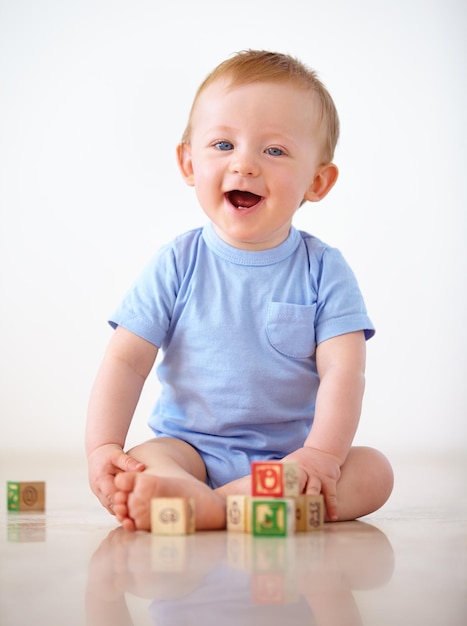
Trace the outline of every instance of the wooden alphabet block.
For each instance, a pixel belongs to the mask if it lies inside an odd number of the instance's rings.
[[[301,495],[295,499],[296,528],[296,532],[306,532],[306,503],[305,496]]]
[[[229,495],[227,498],[227,530],[231,532],[251,532],[251,504],[250,506],[251,497],[246,495]]]
[[[302,495],[295,499],[296,525],[296,532],[306,532],[316,530],[323,528],[324,522],[324,500],[322,495],[316,496]]]
[[[158,535],[181,535],[193,533],[195,530],[195,523],[194,498],[169,497],[167,498],[153,498],[151,501],[151,533]]]
[[[251,464],[252,484],[252,495],[262,497],[276,497],[278,498],[299,497],[299,467],[298,463],[292,462],[285,462],[283,463],[272,461],[266,462],[254,462]]]
[[[305,530],[306,532],[323,529],[324,525],[324,499],[322,495],[315,496],[305,495]]]
[[[295,532],[295,504],[293,499],[279,499],[275,498],[271,499],[252,498],[251,503],[251,516],[252,534],[255,536],[287,536]]]
[[[8,511],[45,511],[45,482],[41,481],[37,482],[17,482],[7,481],[7,501]]]

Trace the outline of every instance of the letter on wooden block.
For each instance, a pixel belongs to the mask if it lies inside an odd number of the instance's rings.
[[[324,525],[324,500],[322,495],[314,496],[307,495],[305,498],[305,530],[310,531],[322,529]]]
[[[151,533],[158,535],[181,535],[193,533],[195,529],[194,499],[190,498],[172,497],[167,498],[153,498],[151,501]]]
[[[37,482],[14,482],[8,481],[7,486],[7,495],[8,511],[45,511],[45,482],[41,481]]]
[[[227,530],[235,532],[250,532],[251,524],[251,515],[250,496],[244,495],[229,495],[227,498]]]
[[[253,498],[251,501],[251,515],[252,533],[256,536],[286,536],[294,533],[295,529],[295,504],[293,499],[271,499]]]
[[[281,498],[286,497],[297,497],[299,494],[299,467],[298,463],[292,462],[286,462],[282,463],[278,462],[269,461],[267,462],[254,462],[251,464],[252,480],[252,492],[253,496],[258,496],[277,497]]]

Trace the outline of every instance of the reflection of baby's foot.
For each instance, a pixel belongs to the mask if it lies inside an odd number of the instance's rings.
[[[192,497],[195,501],[195,517],[197,530],[220,529],[224,528],[226,514],[225,500],[203,483],[193,478],[160,477],[144,472],[124,472],[117,475],[115,479],[115,485],[118,490],[114,498],[114,512],[119,522],[128,530],[150,530],[150,502],[153,497]]]

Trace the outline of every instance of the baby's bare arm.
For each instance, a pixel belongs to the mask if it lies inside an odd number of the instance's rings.
[[[320,344],[317,349],[317,366],[320,380],[313,426],[302,448],[285,458],[298,461],[302,469],[302,490],[311,495],[322,492],[325,498],[328,515],[331,520],[337,519],[336,485],[340,477],[340,469],[347,457],[359,422],[365,381],[365,340],[363,332],[359,331],[332,338]]]
[[[320,382],[317,398],[313,427],[304,445],[321,450],[335,456],[341,465],[345,461],[357,429],[360,417],[365,383],[365,371],[366,349],[363,331],[341,335],[320,344],[317,349],[317,365]]]
[[[123,448],[130,424],[146,378],[151,369],[157,354],[157,347],[121,327],[117,327],[112,337],[97,375],[90,397],[86,429],[86,450],[88,458],[90,486],[107,509],[115,492],[113,481],[115,474],[119,471],[144,469],[144,465],[124,453]]]

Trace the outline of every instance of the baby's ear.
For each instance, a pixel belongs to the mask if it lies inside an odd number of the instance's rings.
[[[184,179],[187,185],[194,186],[194,175],[191,154],[191,148],[190,144],[186,143],[180,143],[177,147],[177,160],[179,168]]]
[[[318,167],[312,182],[305,196],[305,200],[312,202],[317,202],[324,198],[334,185],[338,177],[338,169],[336,165],[332,163],[328,163]]]

